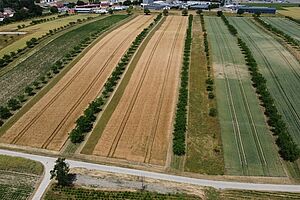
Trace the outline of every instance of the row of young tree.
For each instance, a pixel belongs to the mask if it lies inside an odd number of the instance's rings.
[[[79,42],[77,46],[76,46],[61,59],[57,61],[51,66],[49,71],[44,75],[40,77],[34,81],[29,85],[25,87],[24,92],[20,95],[16,97],[9,100],[5,106],[0,106],[0,126],[4,125],[4,121],[8,119],[13,115],[15,111],[21,108],[28,99],[32,96],[33,96],[42,88],[57,74],[75,57],[86,47],[95,39],[105,30],[109,27],[107,26],[108,27],[103,27],[103,29],[102,30],[98,30]]]
[[[189,15],[188,22],[188,27],[186,31],[186,35],[185,42],[183,60],[183,64],[181,72],[181,85],[180,87],[178,100],[176,112],[175,119],[173,134],[173,153],[176,155],[180,156],[185,154],[186,150],[185,137],[186,133],[187,121],[187,115],[188,93],[188,87],[189,75],[190,57],[191,53],[192,35],[192,29],[193,15]]]
[[[121,77],[129,63],[134,54],[142,42],[149,32],[154,26],[157,22],[158,23],[162,16],[160,13],[154,20],[154,22],[152,23],[139,34],[132,43],[130,47],[127,51],[123,56],[111,75],[107,80],[104,86],[101,96],[97,98],[89,104],[88,108],[84,112],[84,114],[77,119],[75,128],[69,133],[69,138],[72,143],[81,143],[84,139],[85,135],[92,130],[97,115],[101,110],[102,107],[116,87]]]
[[[267,87],[267,81],[259,71],[257,63],[253,56],[251,51],[245,42],[241,38],[237,36],[238,43],[245,57],[246,63],[249,67],[249,70],[252,77],[251,80],[253,84],[265,110],[265,114],[268,118],[267,122],[270,127],[272,127],[272,132],[277,136],[276,143],[279,148],[279,152],[282,158],[292,162],[298,159],[300,155],[300,150],[289,133],[288,134],[287,126],[282,117],[279,113],[275,105],[274,100],[269,91]],[[222,17],[226,19],[224,22],[229,20],[224,16]],[[233,26],[229,26],[225,23],[229,29]],[[237,34],[237,31],[232,32]]]
[[[36,45],[42,40],[53,34],[65,29],[76,24],[76,23],[80,23],[83,21],[92,19],[92,17],[88,17],[87,19],[79,19],[75,22],[69,22],[69,24],[62,26],[58,28],[52,29],[54,30],[49,30],[49,32],[39,38],[31,38],[30,40],[26,41],[26,46],[23,48],[21,48],[16,51],[13,51],[9,53],[11,54],[6,54],[1,58],[0,59],[0,69],[6,66],[10,63],[14,61],[16,59],[21,55],[25,53],[25,52],[28,48],[32,48]]]
[[[300,20],[299,19],[295,19],[295,18],[289,16],[285,16],[285,18],[286,18],[299,24],[300,24]]]
[[[296,46],[299,46],[300,45],[299,41],[293,38],[289,35],[280,30],[268,23],[264,21],[260,18],[256,16],[255,15],[254,19],[268,30],[283,37],[287,42],[292,44]]]

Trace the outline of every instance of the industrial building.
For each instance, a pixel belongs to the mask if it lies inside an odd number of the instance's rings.
[[[240,7],[237,12],[253,13],[260,13],[275,14],[276,12],[276,8],[262,7]]]

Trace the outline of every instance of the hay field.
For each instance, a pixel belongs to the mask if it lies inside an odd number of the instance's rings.
[[[300,20],[300,7],[288,7],[290,8],[286,8],[283,10],[278,11],[279,13],[283,15],[292,17],[296,19]]]

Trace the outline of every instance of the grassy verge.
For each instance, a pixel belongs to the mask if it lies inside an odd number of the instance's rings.
[[[75,65],[89,50],[106,35],[115,28],[119,27],[127,22],[132,18],[127,19],[129,20],[125,20],[115,26],[111,27],[109,30],[104,33],[99,37],[84,50],[69,64],[57,75],[40,91],[31,99],[16,113],[0,128],[0,136],[4,134],[14,123],[18,120],[36,103],[53,87],[57,84],[60,79]]]
[[[187,152],[184,170],[190,172],[209,174],[224,174],[224,164],[221,143],[220,127],[217,118],[208,117],[208,107],[211,107],[210,104],[216,104],[216,99],[209,100],[207,96],[206,86],[205,82],[208,75],[206,59],[204,48],[203,37],[201,28],[200,17],[196,16],[194,19],[193,30],[192,51],[191,58],[189,86],[189,102],[188,125]]]
[[[0,155],[0,170],[9,171],[13,171],[23,173],[33,174],[40,175],[43,173],[43,166],[41,163],[31,160],[23,158],[17,157],[8,156],[4,155]]]
[[[112,115],[120,100],[130,79],[133,72],[145,48],[157,29],[159,28],[164,20],[164,18],[163,18],[156,27],[152,30],[139,48],[137,52],[128,67],[128,69],[123,78],[115,93],[109,103],[100,117],[99,121],[96,124],[86,143],[81,152],[81,153],[86,154],[92,154],[93,150],[98,142],[107,123]]]

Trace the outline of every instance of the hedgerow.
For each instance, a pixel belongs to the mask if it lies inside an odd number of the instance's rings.
[[[188,27],[186,33],[185,44],[184,49],[183,64],[181,74],[181,85],[180,87],[178,100],[175,119],[173,134],[173,152],[174,154],[179,156],[184,155],[186,150],[185,137],[187,122],[187,114],[188,92],[188,87],[189,73],[190,57],[191,53],[192,35],[192,27],[193,15],[189,15],[188,22]]]
[[[92,130],[97,115],[102,109],[102,107],[110,96],[110,95],[115,89],[121,77],[137,49],[153,27],[157,24],[162,17],[162,14],[159,14],[154,20],[154,22],[152,23],[139,34],[132,43],[130,47],[127,51],[123,56],[110,76],[107,80],[102,91],[101,95],[88,105],[90,106],[85,110],[83,115],[78,118],[75,128],[69,133],[69,137],[72,143],[81,143],[84,139],[85,135]]]
[[[264,21],[260,18],[256,16],[253,18],[264,27],[268,30],[274,33],[279,35],[284,38],[287,42],[292,44],[296,46],[299,46],[300,45],[299,41],[293,38],[289,35],[280,30],[268,23]]]
[[[251,80],[262,103],[262,105],[265,109],[265,114],[268,118],[267,122],[270,127],[272,127],[272,132],[277,136],[276,143],[279,148],[279,152],[282,158],[292,162],[298,159],[300,155],[300,150],[297,145],[294,141],[289,133],[288,133],[286,124],[279,113],[274,103],[274,100],[267,88],[267,81],[259,71],[257,63],[253,56],[251,51],[245,42],[241,38],[237,36],[238,43],[245,57],[246,63],[249,67],[249,70],[252,77]],[[227,22],[229,21],[224,16]],[[228,28],[229,30],[229,26],[225,23]]]

